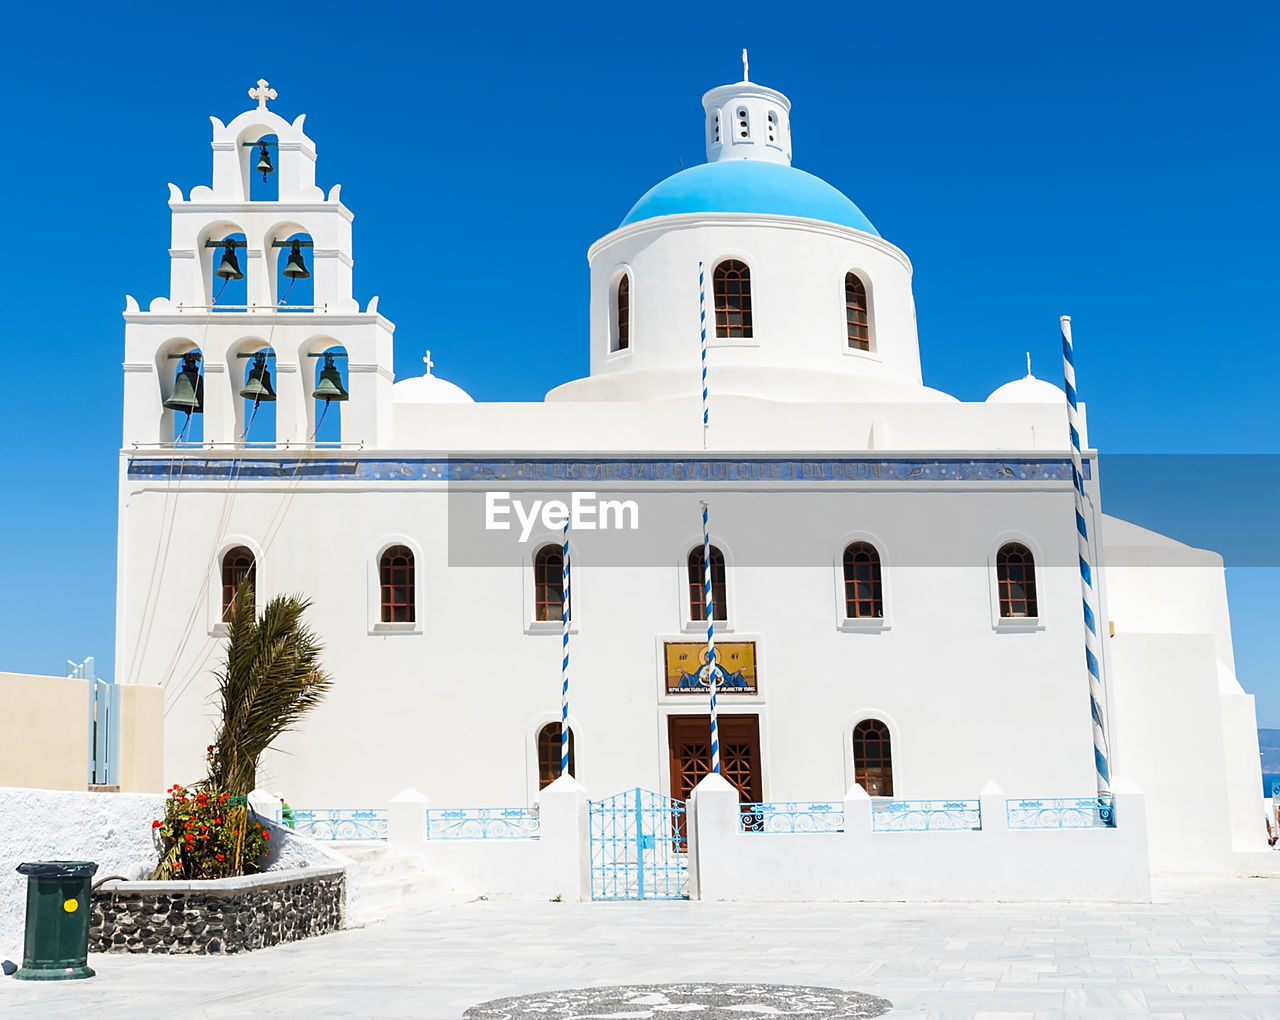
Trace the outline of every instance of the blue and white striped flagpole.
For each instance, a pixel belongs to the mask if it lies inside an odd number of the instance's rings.
[[[562,572],[562,665],[561,776],[569,775],[569,661],[570,601],[570,560],[569,537],[569,519],[567,515],[563,527]]]
[[[704,264],[700,259],[699,264],[699,301],[701,336],[701,370],[702,392],[702,427],[703,449],[707,448],[709,424],[709,404],[707,370],[707,332],[706,325]]]
[[[720,774],[720,760],[718,730],[716,658],[715,649],[714,624],[714,606],[709,528],[708,502],[702,501],[702,512],[704,535],[704,548],[703,569],[706,617],[708,630],[707,643],[708,652],[707,665],[709,676],[711,742],[712,773]]]
[[[1091,550],[1085,513],[1086,505],[1084,486],[1070,316],[1060,316],[1064,363],[1064,377],[1070,438],[1079,564],[1085,632],[1085,658],[1089,676],[1098,798],[1109,803],[1112,795],[1110,784],[1109,759],[1103,706],[1104,696],[1100,672],[1100,643],[1090,597],[1094,594],[1091,565]]]

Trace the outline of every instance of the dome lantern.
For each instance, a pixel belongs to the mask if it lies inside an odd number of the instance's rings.
[[[702,99],[706,120],[706,147],[708,163],[730,160],[748,159],[787,165],[791,165],[791,143],[789,119],[790,100],[779,91],[748,81],[747,51],[743,50],[743,80],[737,83],[719,86],[707,92]]]

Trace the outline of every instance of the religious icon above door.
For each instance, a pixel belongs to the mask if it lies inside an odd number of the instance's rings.
[[[664,642],[665,688],[667,695],[707,694],[709,690],[706,642]],[[756,645],[754,641],[716,644],[716,672],[718,693],[725,695],[754,695],[758,694],[756,659]]]

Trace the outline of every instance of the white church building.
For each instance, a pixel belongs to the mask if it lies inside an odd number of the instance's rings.
[[[118,679],[165,688],[165,784],[200,779],[214,728],[215,676],[225,645],[224,611],[236,583],[251,571],[258,599],[301,592],[335,682],[329,697],[264,760],[259,782],[300,808],[375,809],[405,787],[425,791],[436,808],[532,808],[560,770],[563,534],[546,501],[578,502],[570,532],[570,771],[594,799],[638,788],[682,802],[711,767],[703,565],[703,504],[711,533],[721,773],[751,805],[838,802],[865,791],[873,805],[961,803],[997,787],[1011,803],[1099,797],[1067,404],[1062,388],[1027,374],[967,403],[924,383],[909,259],[837,188],[793,166],[789,99],[745,78],[703,95],[707,161],[658,183],[590,247],[589,372],[532,403],[479,403],[434,372],[398,380],[393,370],[394,327],[373,299],[362,309],[353,296],[352,211],[316,184],[316,147],[303,127],[268,108],[276,93],[259,81],[255,107],[214,128],[212,185],[171,189],[170,294],[126,306],[116,651]],[[1236,682],[1222,559],[1103,513],[1105,491],[1081,404],[1079,420],[1106,768],[1117,790],[1141,791],[1151,869],[1232,872],[1257,866],[1265,847],[1254,701]],[[432,351],[447,366],[447,340]]]

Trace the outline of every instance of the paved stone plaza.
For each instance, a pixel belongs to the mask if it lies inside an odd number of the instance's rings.
[[[92,955],[96,979],[52,984],[0,980],[0,1015],[30,1017],[199,1015],[204,1016],[348,1016],[456,1018],[483,1001],[552,989],[665,982],[752,982],[833,987],[884,997],[894,1005],[886,1017],[1279,1017],[1280,1008],[1280,880],[1166,880],[1157,884],[1154,903],[1123,906],[1087,904],[789,904],[761,906],[672,902],[570,904],[481,902],[394,917],[377,925],[232,958]],[[668,1013],[638,1007],[612,1016],[664,1016]]]

